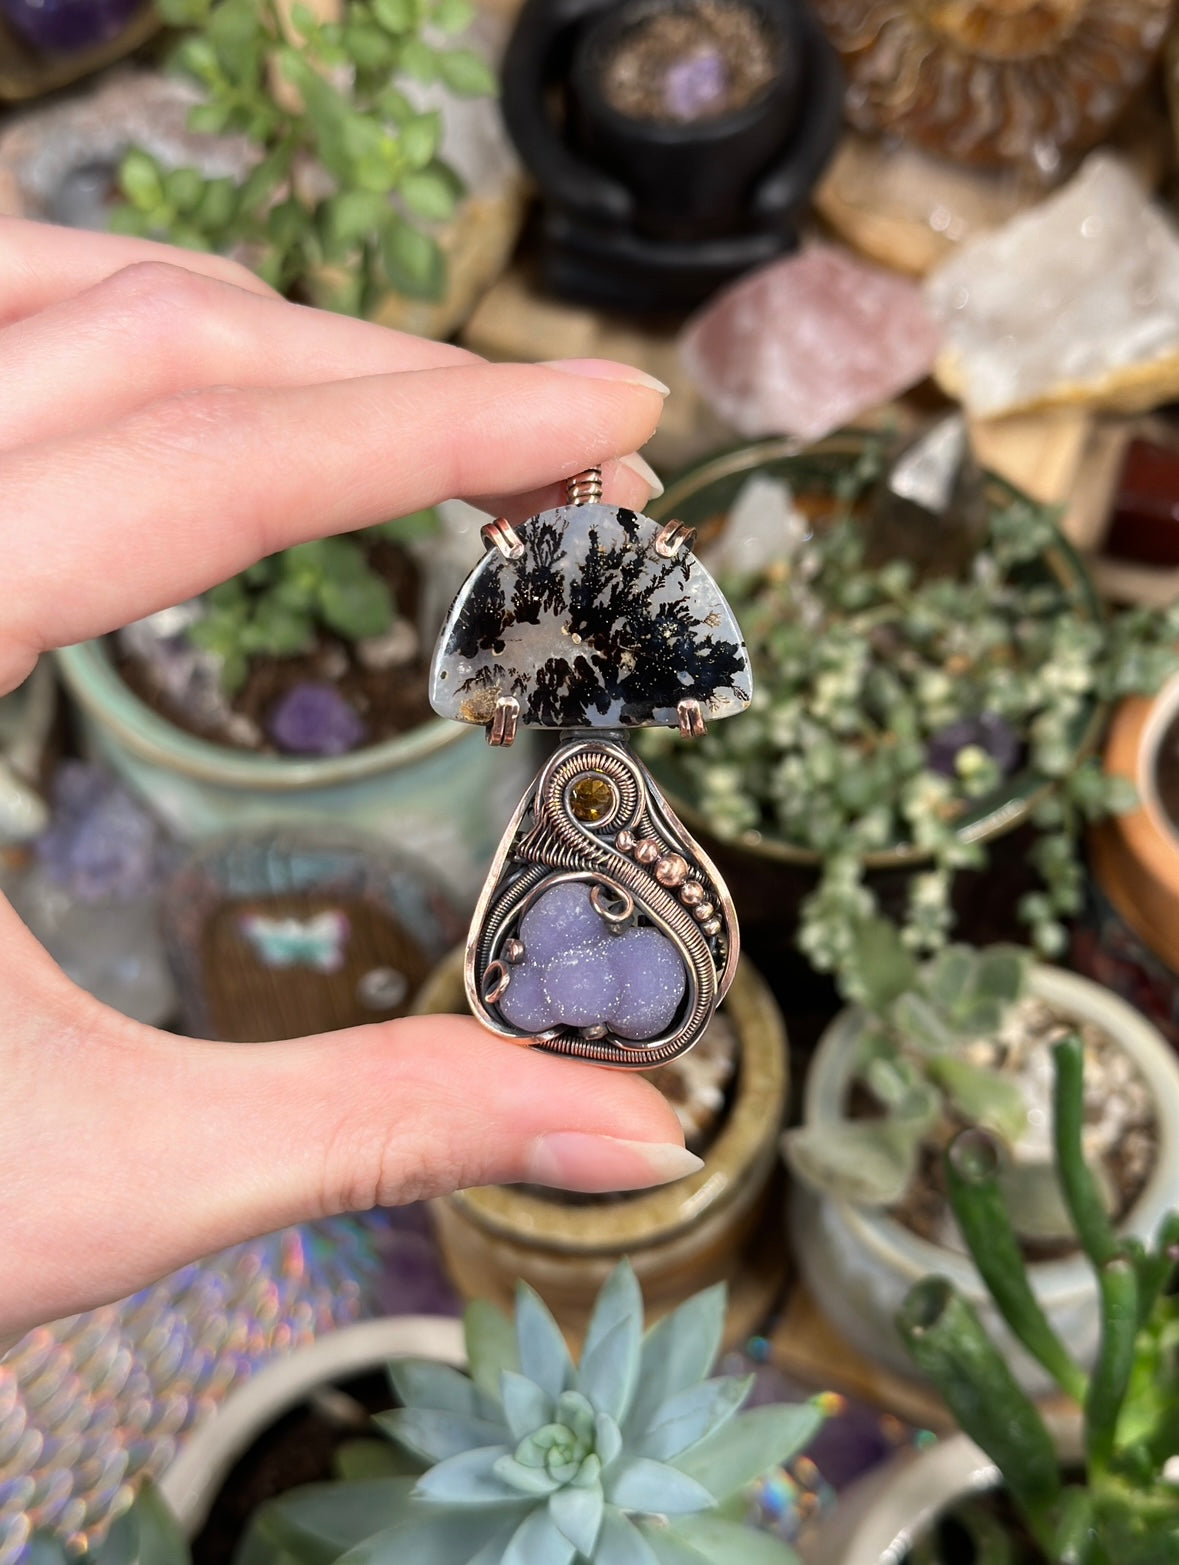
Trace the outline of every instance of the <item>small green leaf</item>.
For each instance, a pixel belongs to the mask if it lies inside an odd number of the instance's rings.
[[[592,1559],[603,1521],[604,1501],[601,1487],[597,1485],[591,1488],[566,1487],[554,1493],[548,1501],[548,1514],[563,1537],[575,1547],[579,1554]]]
[[[683,1518],[675,1524],[674,1532],[696,1550],[712,1565],[794,1565],[798,1565],[798,1555],[784,1541],[770,1533],[714,1516]]]
[[[558,1530],[546,1507],[538,1507],[522,1522],[503,1553],[501,1565],[570,1565],[576,1552],[575,1546]]]
[[[967,1122],[992,1128],[1008,1145],[1015,1145],[1027,1129],[1027,1103],[1018,1082],[991,1069],[973,1065],[955,1055],[936,1056],[929,1064],[929,1074],[942,1088],[953,1105]]]
[[[888,1206],[901,1198],[915,1173],[925,1128],[919,1121],[890,1117],[882,1119],[849,1121],[800,1126],[785,1133],[782,1146],[793,1174],[813,1189],[855,1204],[875,1207]]]
[[[438,57],[434,51],[420,39],[415,37],[407,40],[403,47],[401,55],[401,68],[406,75],[427,84],[433,82],[438,74]]]
[[[901,1034],[908,1045],[924,1053],[933,1054],[954,1049],[958,1041],[957,1035],[925,997],[915,992],[906,992],[899,997],[893,1006],[893,1021],[897,1032]]]
[[[437,54],[437,72],[444,83],[456,93],[465,96],[489,96],[496,93],[498,86],[496,77],[490,66],[481,56],[470,50],[451,50]]]
[[[682,1515],[713,1508],[715,1501],[714,1494],[679,1464],[674,1466],[642,1457],[621,1460],[608,1477],[607,1496],[612,1504],[624,1510],[647,1514],[668,1515]],[[766,1465],[773,1465],[772,1457]]]
[[[501,1377],[504,1371],[519,1371],[516,1329],[511,1320],[488,1300],[475,1300],[467,1305],[464,1315],[465,1346],[472,1380],[483,1396],[498,1400],[500,1393]]]
[[[200,203],[205,191],[205,180],[197,169],[183,167],[171,170],[164,178],[164,188],[167,199],[179,212],[187,214],[195,211]]]
[[[971,947],[958,944],[947,947],[934,958],[922,976],[922,985],[933,1004],[941,1010],[951,1010],[970,989],[977,967],[977,955]]]
[[[394,1523],[371,1533],[341,1556],[331,1556],[331,1565],[466,1565],[476,1558],[498,1560],[527,1513],[527,1507],[518,1503],[494,1506],[467,1504],[450,1507],[410,1498],[396,1511]]]
[[[203,24],[207,19],[210,7],[210,0],[156,0],[156,8],[163,22],[168,26],[174,28],[194,28]]]
[[[468,28],[475,17],[475,7],[466,0],[438,0],[432,10],[431,19],[436,27],[447,33],[456,34]]]
[[[496,1475],[494,1469],[499,1459],[510,1454],[505,1445],[500,1444],[467,1450],[439,1462],[424,1473],[418,1481],[414,1494],[434,1502],[476,1506],[518,1500],[519,1494]]]
[[[188,128],[197,134],[218,135],[225,131],[230,117],[230,109],[225,105],[218,103],[205,103],[194,106],[188,115]]]
[[[345,254],[370,238],[389,218],[389,203],[387,194],[360,189],[341,191],[326,203],[323,210],[323,218],[336,250]]]
[[[565,1341],[553,1317],[541,1299],[528,1285],[521,1282],[518,1286],[515,1325],[519,1359],[518,1367],[521,1372],[554,1398],[574,1384],[574,1370]]]
[[[385,1440],[361,1438],[345,1441],[336,1448],[333,1458],[333,1467],[336,1477],[346,1482],[411,1475],[416,1476],[421,1470],[422,1463]]]
[[[427,1359],[406,1358],[392,1361],[387,1366],[387,1374],[394,1394],[403,1406],[452,1412],[475,1418],[486,1418],[492,1414],[495,1404],[477,1383],[454,1367]],[[468,1332],[468,1353],[472,1350]]]
[[[501,1374],[500,1393],[505,1419],[513,1438],[519,1440],[552,1421],[554,1414],[554,1399],[530,1379],[514,1371],[506,1370]]]
[[[208,231],[220,231],[233,220],[237,213],[238,195],[235,182],[227,177],[206,181],[194,219]]]
[[[772,1468],[791,1460],[809,1445],[824,1421],[824,1415],[813,1403],[768,1405],[740,1413],[716,1434],[674,1462],[679,1469],[707,1486],[716,1502],[722,1504]]]
[[[428,168],[409,174],[403,178],[399,187],[401,196],[412,213],[426,221],[444,222],[453,215],[456,205],[456,196],[452,182],[435,169]]]
[[[322,583],[319,592],[319,610],[326,624],[350,641],[382,635],[388,631],[394,620],[394,609],[390,590],[386,582],[375,574],[353,581],[328,580]]]
[[[381,26],[394,35],[398,35],[408,32],[415,24],[415,10],[412,0],[373,0],[373,13]]]
[[[420,1408],[404,1407],[375,1415],[375,1422],[403,1446],[429,1462],[441,1462],[476,1448],[498,1445],[505,1439],[506,1431],[502,1424],[485,1420],[463,1413]]]
[[[986,949],[980,954],[974,987],[979,994],[995,1001],[1005,1008],[1019,999],[1025,990],[1031,963],[1030,953],[1020,947],[998,945]]]
[[[706,1557],[688,1543],[673,1528],[662,1525],[643,1524],[637,1530],[655,1565],[709,1565]],[[630,1556],[625,1556],[618,1561],[618,1565],[630,1565]],[[601,1565],[601,1552],[595,1565]],[[643,1565],[646,1565],[647,1556],[643,1556]]]
[[[356,66],[365,71],[381,72],[391,70],[397,59],[397,47],[387,32],[376,26],[354,23],[345,29],[345,48]]]
[[[409,296],[436,299],[443,295],[446,279],[446,263],[444,253],[433,238],[420,232],[403,219],[398,219],[386,229],[381,238],[381,257],[391,285]]]
[[[719,1283],[693,1296],[654,1325],[646,1336],[642,1345],[640,1374],[634,1400],[625,1422],[627,1434],[632,1437],[644,1432],[663,1403],[704,1379],[719,1354],[727,1301],[727,1288]]]
[[[737,1411],[752,1389],[753,1377],[725,1377],[705,1381],[678,1394],[663,1404],[634,1448],[638,1454],[664,1461],[672,1460],[721,1428]]]
[[[643,1303],[638,1283],[629,1261],[624,1259],[613,1270],[598,1294],[588,1326],[577,1375],[577,1386],[598,1409],[623,1422],[633,1396],[638,1374],[643,1328]]]
[[[859,975],[862,991],[861,1001],[873,1015],[884,1016],[895,1000],[915,984],[917,977],[916,964],[901,940],[900,932],[890,920],[879,917],[864,920],[856,927],[852,960]]]
[[[164,201],[164,187],[159,166],[149,155],[133,148],[125,156],[119,169],[119,185],[127,198],[134,206],[143,211],[157,207]]]

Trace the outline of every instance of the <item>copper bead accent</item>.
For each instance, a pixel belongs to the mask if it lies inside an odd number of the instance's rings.
[[[654,864],[660,857],[662,853],[661,845],[652,839],[643,839],[636,844],[634,851],[634,857],[640,864],[649,865]]]
[[[631,830],[624,828],[618,832],[615,838],[615,845],[621,853],[631,853],[636,845],[636,838]]]
[[[659,858],[655,865],[654,873],[657,881],[662,885],[669,888],[681,885],[687,879],[688,867],[686,859],[677,854],[669,854]]]
[[[689,881],[680,891],[681,902],[690,907],[702,902],[706,895],[704,886],[698,881]]]

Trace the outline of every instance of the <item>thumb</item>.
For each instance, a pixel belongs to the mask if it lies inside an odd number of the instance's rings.
[[[519,1048],[488,1033],[470,1018],[426,1016],[276,1044],[237,1045],[179,1038],[130,1022],[72,986],[22,929],[3,961],[8,1019],[0,1024],[0,1062],[13,1109],[0,1144],[0,1228],[7,1257],[0,1271],[0,1337],[130,1293],[194,1258],[292,1222],[431,1196],[464,1186],[524,1179],[581,1190],[638,1188],[690,1174],[700,1161],[684,1151],[678,1121],[660,1093],[638,1078]]]

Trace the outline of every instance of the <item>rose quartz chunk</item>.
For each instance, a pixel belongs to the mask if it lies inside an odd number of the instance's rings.
[[[835,246],[815,244],[799,255],[761,267],[722,292],[687,323],[680,343],[683,362],[712,409],[743,436],[788,435],[813,442],[900,393],[929,374],[938,348],[938,331],[915,284],[855,258]]]

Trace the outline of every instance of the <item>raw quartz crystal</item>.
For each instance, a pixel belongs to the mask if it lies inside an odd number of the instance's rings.
[[[814,244],[799,255],[770,264],[751,273],[720,294],[688,322],[680,342],[681,358],[703,397],[720,417],[743,436],[792,435],[810,443],[906,390],[930,373],[938,347],[938,333],[915,284],[862,261],[833,245]]]
[[[497,1006],[505,1021],[522,1032],[536,1034],[559,1025],[581,1028],[604,1024],[617,1036],[637,1041],[654,1037],[670,1026],[683,999],[687,977],[675,944],[653,927],[637,927],[614,933],[592,906],[589,885],[564,881],[543,894],[522,919],[519,933],[525,952],[522,962],[510,968],[510,984]]]
[[[994,417],[1035,407],[1077,403],[1133,411],[1157,406],[1179,394],[1179,236],[1126,165],[1103,151],[1089,157],[1072,181],[1037,207],[970,243],[926,280],[926,300],[945,337],[935,370],[940,384],[976,417]]]

